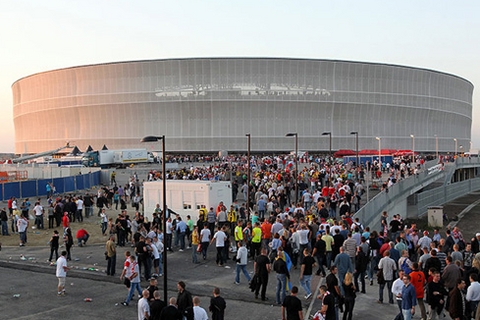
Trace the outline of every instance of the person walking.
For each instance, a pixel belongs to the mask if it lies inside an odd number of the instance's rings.
[[[212,320],[223,320],[226,318],[224,317],[226,306],[226,302],[223,297],[220,296],[220,289],[216,286],[213,290],[213,296],[210,301],[209,311],[212,312]]]
[[[286,292],[287,278],[291,278],[286,263],[283,259],[283,251],[279,251],[274,263],[273,264],[273,268],[276,273],[277,284],[276,287],[276,303],[281,305],[285,298]]]
[[[112,233],[112,235],[110,235],[109,239],[106,243],[106,248],[105,254],[106,252],[107,265],[107,269],[106,273],[110,276],[114,276],[115,274],[116,258],[116,250],[115,237]]]
[[[415,314],[415,307],[417,304],[416,293],[415,288],[410,282],[411,278],[409,274],[404,274],[403,277],[404,286],[402,290],[402,312],[404,320],[411,320],[413,315]]]
[[[261,287],[261,297],[262,301],[267,301],[266,294],[266,290],[268,283],[268,277],[271,270],[270,260],[267,255],[267,249],[262,247],[260,256],[255,258],[254,267],[254,273],[257,279],[255,290],[255,299],[258,299],[259,292]]]
[[[383,274],[384,281],[381,283],[379,283],[379,298],[378,303],[383,303],[383,293],[386,284],[387,286],[389,299],[389,303],[393,305],[393,294],[391,291],[392,286],[394,277],[394,274],[397,269],[396,264],[394,260],[390,258],[390,251],[386,250],[384,253],[384,257],[379,261],[378,268]]]
[[[342,284],[344,295],[344,301],[345,307],[343,315],[343,320],[352,320],[354,305],[355,305],[356,293],[356,288],[353,282],[353,275],[350,271],[345,274],[344,280]]]
[[[142,296],[142,291],[140,285],[140,275],[139,268],[138,264],[134,255],[130,255],[129,258],[130,259],[129,264],[126,271],[125,277],[129,279],[130,283],[130,288],[129,292],[125,301],[121,303],[124,306],[128,306],[135,292],[136,289],[138,293],[138,294]]]
[[[311,280],[313,271],[313,267],[315,263],[315,260],[310,253],[310,249],[306,248],[305,248],[302,253],[304,257],[301,262],[300,275],[299,280],[301,285],[305,291],[305,299],[308,300],[312,295],[311,288]]]
[[[210,243],[211,244],[216,243],[217,254],[216,257],[216,262],[218,266],[224,266],[225,261],[226,263],[224,252],[225,243],[227,239],[227,237],[220,226],[219,226],[217,231],[213,237]]]
[[[67,265],[66,255],[67,257],[67,252],[62,250],[61,255],[57,260],[56,265],[56,276],[58,279],[58,287],[57,294],[58,296],[65,295],[65,287],[67,271],[71,269]]]
[[[282,320],[303,320],[303,312],[302,303],[297,296],[298,292],[298,286],[293,286],[291,290],[291,294],[285,298],[282,304]]]
[[[247,270],[246,271],[246,267],[248,260],[248,252],[245,246],[243,241],[238,241],[237,244],[238,248],[236,258],[237,263],[236,265],[236,269],[235,284],[240,284],[240,271],[242,271],[244,275],[248,282],[250,282],[251,278]]]

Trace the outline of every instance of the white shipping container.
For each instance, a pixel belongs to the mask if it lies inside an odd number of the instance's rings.
[[[201,205],[205,205],[207,209],[214,206],[214,211],[218,205],[222,200],[228,211],[232,202],[232,194],[231,183],[228,181],[202,181],[166,180],[166,195],[168,208],[179,214],[184,222],[189,214],[194,222],[198,219],[198,213]],[[152,217],[157,203],[163,210],[163,181],[144,182],[144,214],[148,221],[152,221]]]

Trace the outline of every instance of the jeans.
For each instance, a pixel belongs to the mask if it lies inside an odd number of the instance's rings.
[[[206,259],[207,255],[207,251],[209,244],[208,240],[207,242],[202,242],[201,245],[202,255],[204,260]]]
[[[20,240],[20,241],[22,244],[26,243],[27,236],[26,235],[26,231],[22,232],[19,232]]]
[[[389,303],[393,303],[393,294],[391,291],[393,280],[385,280],[385,283],[380,285],[379,286],[379,301],[383,302],[383,291],[385,287],[386,284],[387,286],[388,293],[389,299]]]
[[[178,237],[180,242],[180,246],[181,250],[184,250],[185,248],[185,232],[178,232]]]
[[[162,275],[163,273],[163,253],[159,253],[159,275]]]
[[[128,295],[125,301],[128,304],[131,300],[135,292],[135,288],[140,296],[141,294],[142,296],[142,290],[140,284],[140,282],[134,282],[136,283],[131,282],[130,290]]]
[[[91,216],[93,216],[93,207],[91,206],[86,206],[85,209],[85,217],[87,218]]]
[[[278,304],[282,304],[285,298],[286,294],[286,274],[281,274],[277,273],[276,278],[277,278],[276,295],[276,303]]]
[[[326,257],[327,269],[330,270],[332,257],[332,251],[327,251],[326,253]]]
[[[43,218],[43,214],[42,214],[38,216],[36,214],[35,219],[35,223],[38,229],[43,229],[44,227]]]
[[[101,226],[102,234],[103,235],[105,235],[106,229],[107,231],[108,223],[109,222],[102,222]]]
[[[404,320],[411,320],[412,318],[412,316],[411,309],[405,310],[406,309],[402,309],[402,312]]]
[[[246,269],[246,265],[242,265],[238,264],[236,266],[236,273],[235,282],[239,283],[240,281],[240,271],[242,271],[244,275],[248,282],[250,282],[251,278],[249,275],[248,271]]]
[[[192,262],[194,263],[198,263],[197,254],[197,249],[198,245],[192,245]]]
[[[6,235],[10,234],[8,232],[8,222],[6,221],[1,221],[1,225],[2,235]]]
[[[85,236],[81,238],[77,238],[78,242],[78,246],[81,246],[79,247],[83,246],[82,241],[82,239],[85,245],[86,243],[87,242],[89,238],[89,234],[86,234]]]
[[[303,275],[303,277],[300,281],[301,286],[302,286],[306,293],[306,295],[310,295],[311,293],[311,288],[310,290],[311,285],[311,281],[312,275]]]

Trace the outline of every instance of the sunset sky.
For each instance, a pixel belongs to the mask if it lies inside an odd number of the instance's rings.
[[[451,73],[469,80],[476,86],[480,84],[480,1],[364,1],[271,1],[267,0],[221,1],[128,1],[124,0],[108,1],[88,0],[76,1],[44,0],[40,1],[0,0],[0,113],[2,121],[0,128],[0,152],[14,152],[14,134],[11,85],[18,79],[36,73],[60,68],[108,62],[168,58],[207,57],[282,57],[347,60],[397,64],[430,69]],[[474,148],[480,148],[480,94],[474,89],[472,139]],[[32,123],[31,126],[48,126],[48,123]]]

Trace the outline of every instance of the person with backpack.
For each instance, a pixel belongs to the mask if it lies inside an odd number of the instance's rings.
[[[412,271],[412,262],[409,258],[408,250],[402,250],[400,260],[399,258],[398,265],[398,269],[401,270],[399,269],[403,270],[405,274],[409,275]]]

